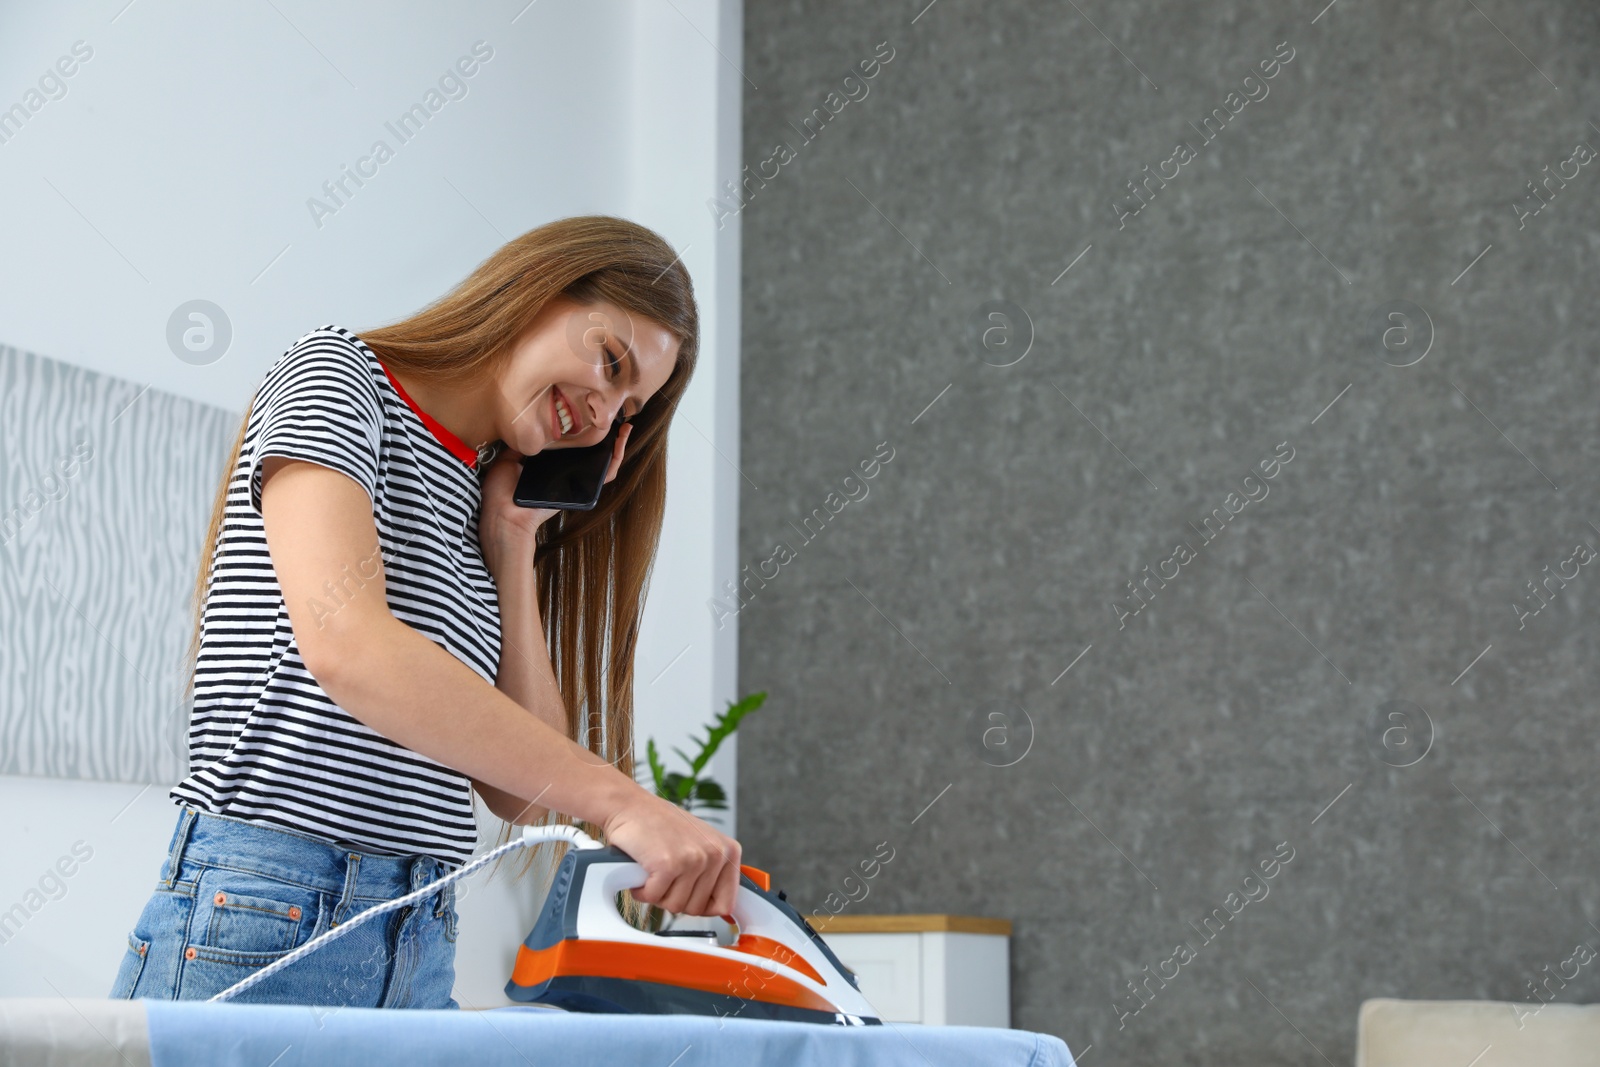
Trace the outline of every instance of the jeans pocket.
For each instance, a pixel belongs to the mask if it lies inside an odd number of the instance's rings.
[[[243,958],[282,954],[302,944],[322,924],[323,896],[318,890],[258,874],[213,867],[202,873],[197,882],[196,909],[190,933],[204,935],[190,945],[213,957],[235,954]]]
[[[109,999],[130,999],[136,987],[149,951],[150,942],[130,932],[127,939],[128,947],[121,962],[111,990],[108,995]]]
[[[196,880],[195,909],[190,927],[191,939],[183,950],[176,1000],[208,999],[279,959],[323,931],[329,916],[326,895],[313,888],[255,873],[212,867],[204,869]],[[297,981],[305,977],[305,965],[299,962],[228,999],[243,1002],[297,1003],[292,992]]]

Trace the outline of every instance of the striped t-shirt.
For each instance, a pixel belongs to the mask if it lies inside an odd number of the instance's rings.
[[[394,855],[428,854],[454,867],[470,859],[478,840],[470,778],[381,735],[334,703],[304,666],[269,554],[260,508],[261,458],[273,454],[311,461],[347,474],[370,494],[390,612],[459,658],[492,685],[497,673],[501,637],[497,593],[481,552],[478,524],[481,489],[475,451],[417,407],[368,346],[350,331],[330,324],[303,336],[270,367],[258,391],[231,479],[204,606],[189,730],[189,775],[169,791],[173,803],[328,839],[343,848]],[[377,560],[360,560],[325,584],[317,619],[340,609],[377,573]]]

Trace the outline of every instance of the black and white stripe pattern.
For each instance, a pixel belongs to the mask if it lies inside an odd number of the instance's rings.
[[[450,450],[398,393],[374,353],[351,332],[330,324],[302,337],[270,367],[258,392],[229,489],[205,605],[189,733],[190,774],[168,793],[175,803],[318,836],[358,850],[403,855],[427,853],[454,867],[469,859],[478,840],[469,778],[383,736],[338,707],[306,671],[270,559],[259,508],[260,460],[267,455],[291,456],[340,470],[372,496],[389,610],[494,684],[500,653],[500,624],[495,586],[483,560],[478,533],[480,473]],[[352,567],[325,585],[324,608],[334,612],[375,570],[370,562]]]

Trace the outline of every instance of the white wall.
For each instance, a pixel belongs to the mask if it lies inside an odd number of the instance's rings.
[[[639,647],[638,736],[684,747],[736,694],[736,624],[716,630],[705,601],[737,573],[738,224],[718,230],[705,202],[738,169],[743,29],[738,0],[444,4],[328,4],[283,0],[271,5],[133,4],[102,2],[0,8],[0,109],[12,105],[81,40],[93,53],[0,149],[7,255],[0,258],[0,342],[240,412],[268,365],[299,335],[328,321],[359,328],[400,318],[440,295],[508,238],[556,217],[604,211],[652,226],[679,249],[694,279],[703,317],[702,360],[670,440],[669,509]],[[94,852],[0,951],[0,995],[103,996],[161,864],[177,813],[161,783],[117,783],[0,777],[7,863],[0,872],[0,911],[23,899],[77,840]],[[535,917],[538,887],[501,876],[486,886],[479,876],[463,901],[457,996],[465,1005],[499,1004],[513,953]],[[232,346],[217,362],[195,367],[167,349],[166,324],[175,307],[197,297],[219,304],[233,325]],[[494,53],[412,141],[401,146],[383,125],[418,99],[479,40]],[[397,150],[336,214],[315,225],[306,202],[381,137]],[[710,769],[730,790],[735,786],[731,746]],[[1,605],[0,625],[28,625]],[[500,826],[483,812],[485,843]]]

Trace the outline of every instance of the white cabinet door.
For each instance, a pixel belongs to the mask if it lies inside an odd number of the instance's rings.
[[[923,1004],[922,1021],[929,1025],[987,1026],[1009,1028],[1009,939],[1000,936],[962,932],[927,931],[914,936],[921,938]]]
[[[914,933],[841,933],[824,936],[827,945],[856,976],[862,993],[886,1022],[923,1022],[923,969],[921,935]]]
[[[862,993],[886,1021],[946,1025],[1009,1027],[1009,942],[1006,936],[948,931],[910,931],[888,933],[850,932],[825,935],[827,944],[847,967],[856,973]]]

